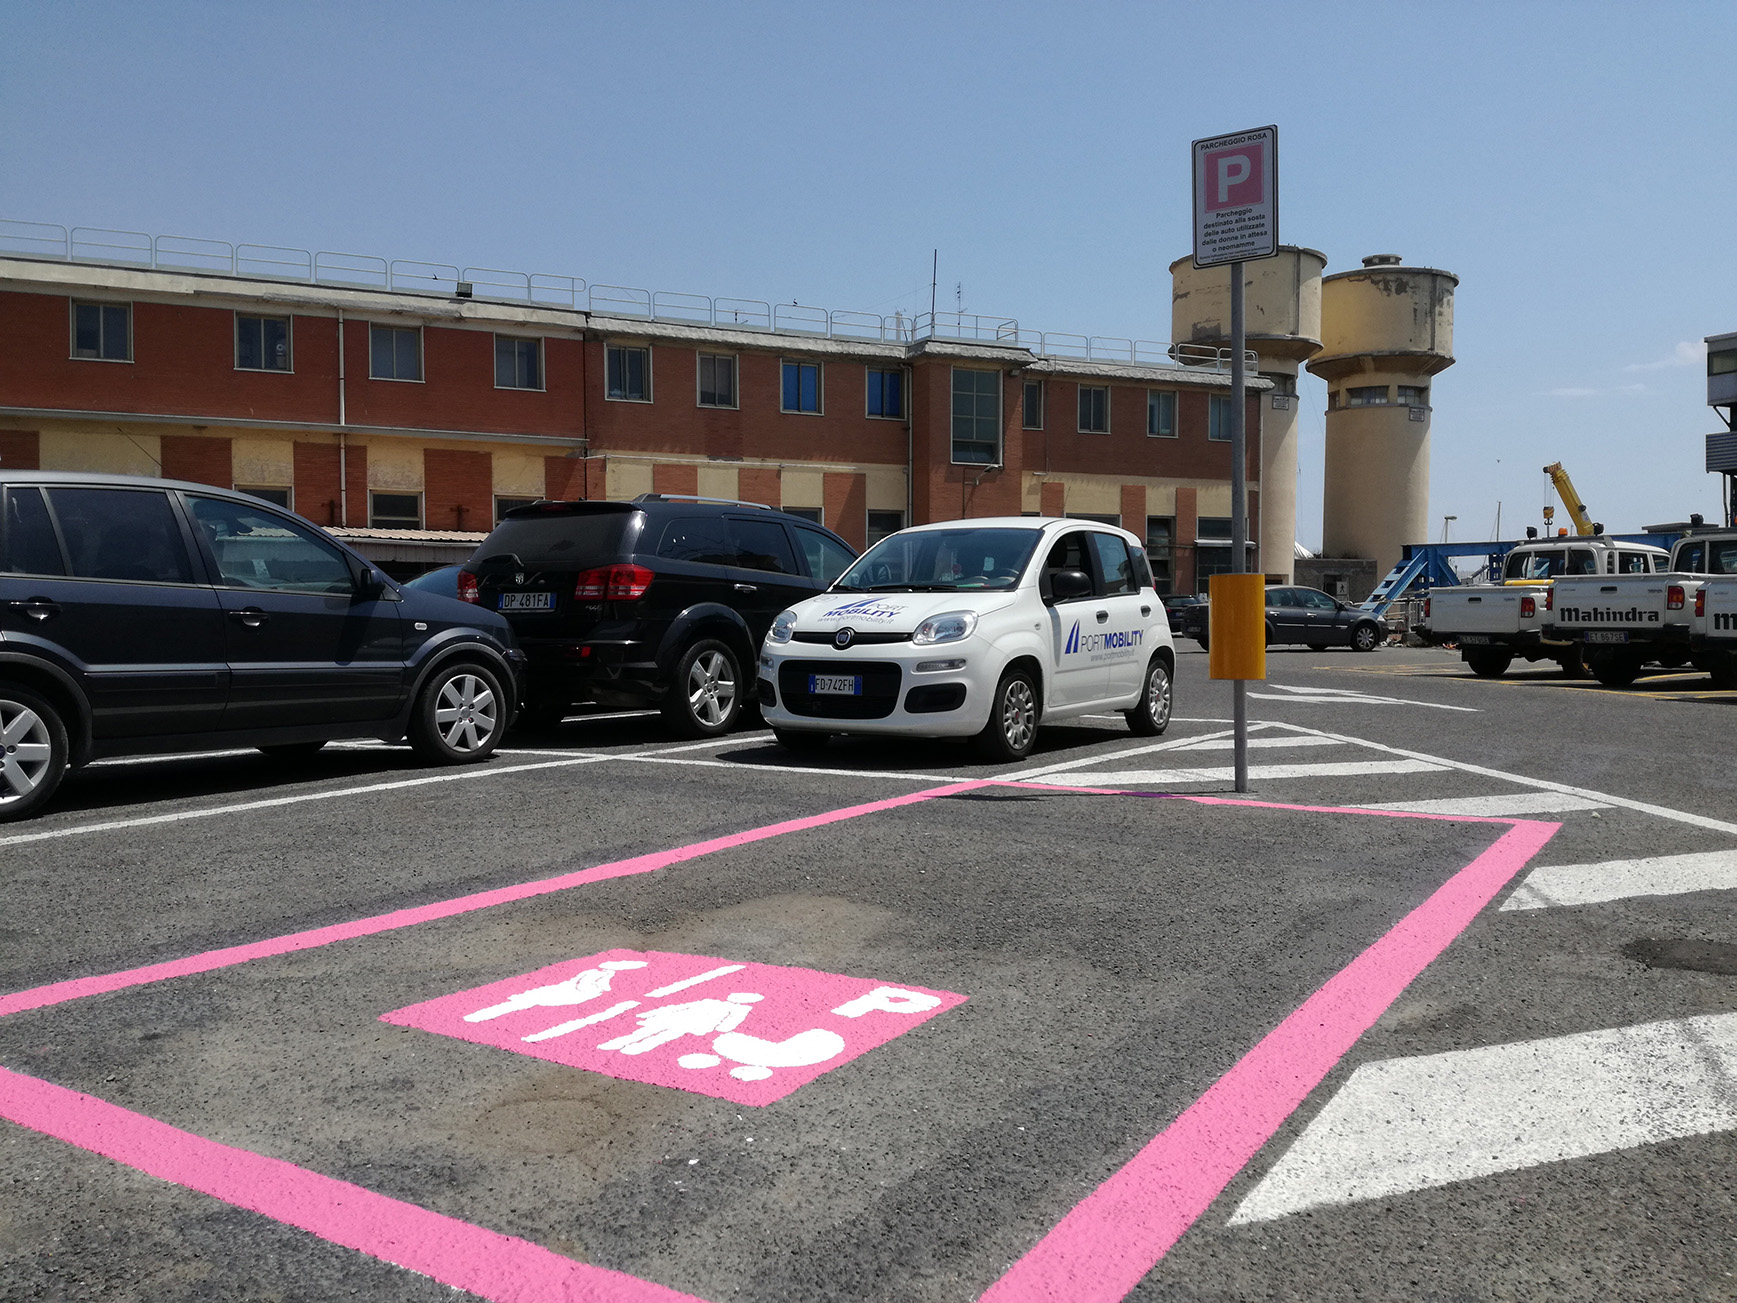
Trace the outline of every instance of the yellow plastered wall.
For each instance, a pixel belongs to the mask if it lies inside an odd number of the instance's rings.
[[[422,450],[420,446],[397,440],[372,440],[368,443],[367,461],[368,483],[370,489],[391,492],[421,492],[424,486],[424,472]]]
[[[739,499],[739,481],[737,468],[733,466],[702,466],[697,469],[697,492],[700,496],[727,499]]]
[[[87,427],[63,427],[55,430],[43,430],[40,435],[40,456],[42,469],[150,476],[161,476],[161,444],[158,435],[125,433],[112,429],[100,430]]]
[[[782,507],[824,508],[824,475],[819,471],[785,469],[781,475]]]
[[[530,453],[514,450],[498,450],[493,453],[493,491],[497,496],[541,498],[545,491],[543,455],[537,453]]]
[[[866,509],[877,511],[904,511],[907,506],[907,482],[904,470],[871,469],[866,472]]]
[[[232,442],[233,475],[235,484],[266,487],[291,486],[294,476],[294,444],[292,440],[238,436]]]
[[[612,500],[625,501],[639,495],[653,492],[653,465],[648,462],[630,461],[608,458],[605,483],[607,497]]]

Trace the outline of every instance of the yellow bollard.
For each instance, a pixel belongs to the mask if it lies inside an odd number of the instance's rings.
[[[1209,678],[1217,680],[1265,680],[1265,576],[1261,574],[1216,574],[1209,578]]]

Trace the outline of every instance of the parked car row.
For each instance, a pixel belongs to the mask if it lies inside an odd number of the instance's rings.
[[[512,511],[466,563],[401,585],[310,522],[240,492],[137,477],[18,471],[0,476],[0,820],[29,816],[48,802],[68,769],[105,757],[251,746],[281,758],[308,757],[336,738],[406,741],[428,763],[485,760],[512,726],[549,726],[580,702],[658,708],[678,735],[721,736],[757,710],[787,747],[809,749],[842,732],[973,737],[986,755],[1010,761],[1030,752],[1039,722],[1118,709],[1138,734],[1162,733],[1170,718],[1175,650],[1140,540],[1099,523],[1018,518],[926,525],[885,538],[860,559],[841,538],[806,520],[752,504],[645,495],[631,502],[540,502]]]
[[[1387,641],[1389,631],[1382,620],[1359,607],[1350,605],[1318,589],[1292,585],[1268,585],[1265,590],[1265,645],[1305,645],[1314,651],[1342,645],[1360,652],[1370,652]],[[1210,647],[1210,603],[1197,601],[1180,606],[1176,612],[1177,632],[1194,639],[1204,651]]]

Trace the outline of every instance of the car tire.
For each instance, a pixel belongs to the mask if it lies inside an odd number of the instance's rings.
[[[1196,637],[1196,642],[1202,651],[1209,651],[1209,637],[1204,632]]]
[[[1468,651],[1462,652],[1463,660],[1476,676],[1483,678],[1500,678],[1512,664],[1512,653],[1500,650],[1484,651]]]
[[[1560,656],[1557,661],[1565,678],[1575,680],[1583,680],[1591,677],[1582,650],[1577,644],[1574,649]]]
[[[812,732],[774,727],[772,731],[776,742],[781,746],[792,751],[802,753],[815,753],[825,750],[830,743],[831,735],[823,732]]]
[[[1589,659],[1588,667],[1595,678],[1605,687],[1625,687],[1631,685],[1638,676],[1642,664],[1638,658],[1628,655],[1599,655]]]
[[[1328,649],[1328,644],[1311,643],[1307,645],[1312,652],[1322,652]]]
[[[677,662],[669,691],[661,706],[666,722],[672,731],[682,737],[703,738],[723,735],[734,727],[741,713],[744,685],[738,656],[726,643],[715,639],[702,639],[689,646]]]
[[[302,763],[313,759],[326,745],[326,740],[262,745],[257,748],[267,758],[284,763]]]
[[[1349,642],[1353,650],[1363,653],[1372,652],[1386,640],[1384,634],[1373,622],[1363,621],[1352,627]]]
[[[992,696],[989,720],[975,740],[979,753],[989,761],[1004,763],[1021,760],[1030,754],[1034,746],[1040,711],[1036,687],[1029,672],[1022,669],[1010,669],[1003,674]]]
[[[1170,673],[1162,658],[1155,656],[1148,665],[1143,682],[1143,693],[1140,705],[1123,713],[1134,736],[1161,736],[1167,729],[1173,706],[1173,687]]]
[[[440,666],[427,679],[413,704],[408,735],[412,749],[425,763],[453,765],[483,761],[494,753],[506,728],[506,696],[495,673],[478,663],[458,662]]]
[[[67,771],[70,753],[66,726],[57,708],[36,693],[12,684],[0,684],[0,822],[22,819],[35,814],[53,795]]]
[[[1716,689],[1725,690],[1737,688],[1737,660],[1728,655],[1722,657],[1711,666],[1709,673],[1712,686]]]

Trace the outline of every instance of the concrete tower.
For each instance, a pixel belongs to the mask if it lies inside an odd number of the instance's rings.
[[[1256,520],[1260,562],[1263,572],[1291,580],[1296,537],[1297,425],[1299,415],[1296,380],[1300,364],[1321,349],[1323,254],[1308,248],[1281,246],[1277,257],[1244,263],[1245,327],[1248,346],[1259,354],[1259,374],[1275,383],[1263,402],[1259,435],[1261,454]],[[1191,256],[1173,262],[1173,342],[1225,347],[1230,339],[1230,279],[1228,266],[1196,270]]]
[[[1324,519],[1324,554],[1373,558],[1378,576],[1400,561],[1403,545],[1429,539],[1430,378],[1452,364],[1453,293],[1459,278],[1442,270],[1401,266],[1398,255],[1364,257],[1362,268],[1322,279],[1323,350],[1306,365],[1327,383]]]

